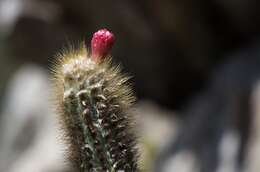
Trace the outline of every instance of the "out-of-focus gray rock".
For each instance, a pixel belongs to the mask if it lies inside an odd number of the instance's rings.
[[[136,105],[136,109],[131,113],[136,114],[137,132],[139,138],[140,148],[140,165],[143,171],[151,171],[155,160],[157,155],[170,141],[176,134],[178,130],[179,120],[173,115],[175,112],[170,110],[164,109],[154,102],[145,100],[146,101],[139,101]]]
[[[252,133],[251,132],[251,137],[249,140],[248,149],[247,147],[248,152],[245,167],[245,172],[255,172],[259,171],[260,167],[259,158],[260,160],[260,105],[259,107],[260,101],[260,82],[258,82],[253,92],[252,93],[252,107],[253,117],[251,129]]]
[[[66,169],[64,162],[63,153],[64,149],[61,140],[58,140],[58,134],[56,118],[49,105],[50,89],[50,85],[46,71],[37,66],[31,65],[26,65],[19,69],[9,83],[6,92],[6,100],[3,109],[2,119],[0,121],[0,129],[1,133],[0,138],[0,171],[11,172],[52,172],[65,171]]]

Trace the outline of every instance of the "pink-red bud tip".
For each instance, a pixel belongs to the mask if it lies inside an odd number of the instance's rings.
[[[112,33],[106,29],[102,29],[94,33],[91,42],[91,46],[92,56],[93,60],[98,61],[102,60],[105,56],[109,54],[113,46],[115,39],[113,33]]]

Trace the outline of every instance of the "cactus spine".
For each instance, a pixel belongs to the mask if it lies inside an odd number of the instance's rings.
[[[58,60],[54,68],[54,89],[56,104],[64,132],[69,153],[68,157],[74,165],[76,171],[83,172],[133,172],[138,171],[137,162],[137,156],[136,139],[132,129],[132,117],[127,112],[135,99],[128,84],[128,77],[122,75],[119,67],[113,66],[110,59],[107,55],[112,47],[114,40],[113,34],[104,29],[95,33],[92,39],[91,45],[92,53],[88,53],[86,48],[83,44],[78,50],[70,50],[58,56]]]

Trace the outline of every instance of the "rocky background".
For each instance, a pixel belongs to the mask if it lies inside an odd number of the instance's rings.
[[[93,32],[101,28],[107,28],[113,31],[116,37],[116,43],[112,53],[116,62],[123,64],[124,70],[133,76],[134,90],[138,97],[136,108],[140,130],[140,141],[143,154],[142,164],[144,171],[169,171],[188,172],[197,170],[203,172],[236,172],[241,171],[258,172],[260,168],[257,162],[260,149],[258,95],[258,83],[260,71],[260,46],[259,41],[260,19],[260,3],[254,0],[242,0],[238,1],[226,0],[131,0],[73,0],[0,0],[0,172],[49,172],[70,171],[63,161],[63,149],[56,126],[55,118],[49,103],[49,69],[55,56],[62,48],[85,39],[88,43]]]

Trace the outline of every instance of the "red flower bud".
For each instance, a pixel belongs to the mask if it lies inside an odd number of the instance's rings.
[[[102,29],[94,33],[91,42],[91,46],[92,56],[93,60],[98,61],[102,60],[105,56],[109,54],[110,50],[111,50],[115,40],[113,33],[112,33],[106,29]]]

